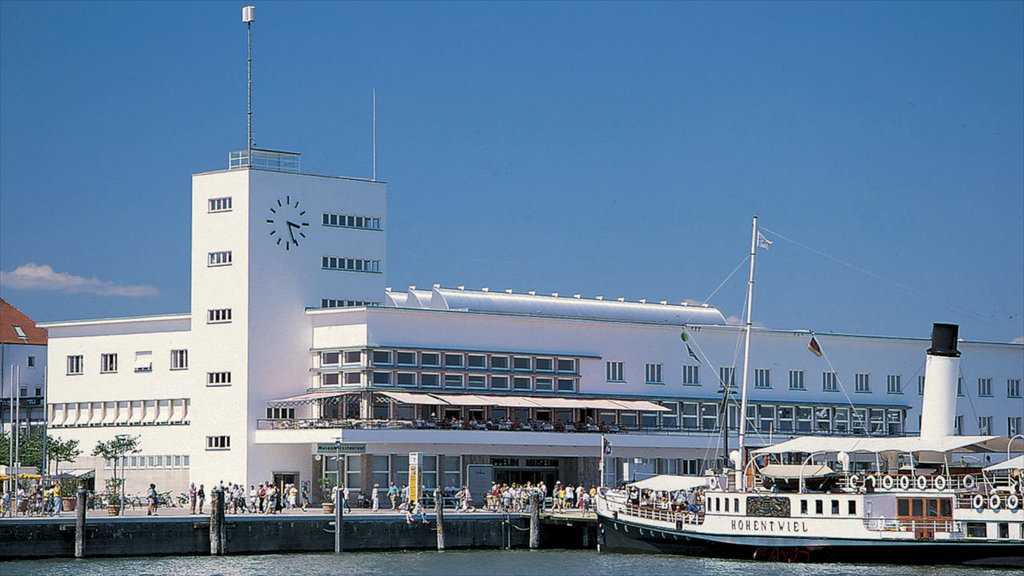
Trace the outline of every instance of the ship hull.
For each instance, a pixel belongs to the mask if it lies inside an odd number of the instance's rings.
[[[601,552],[675,554],[695,556],[788,562],[834,562],[912,564],[964,564],[1024,567],[1024,544],[1017,542],[946,542],[924,541],[888,542],[879,541],[802,538],[724,538],[687,531],[666,530],[602,516],[599,521],[599,540]]]

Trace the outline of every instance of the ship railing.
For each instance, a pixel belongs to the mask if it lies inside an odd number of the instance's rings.
[[[677,525],[683,524],[696,525],[702,524],[704,519],[704,512],[681,512],[646,506],[627,505],[624,511],[619,513],[637,518],[673,523]]]
[[[964,510],[974,509],[979,510],[1005,510],[1012,513],[1024,509],[1024,496],[1010,487],[1001,487],[986,491],[968,492],[957,494],[955,504],[957,509]]]
[[[951,520],[933,521],[901,521],[897,519],[879,517],[865,519],[864,524],[865,528],[872,531],[885,532],[915,532],[918,530],[926,530],[934,532],[955,533],[959,533],[963,532],[963,522]]]
[[[837,482],[837,487],[842,490],[854,492],[894,492],[921,491],[953,493],[986,493],[1002,490],[1013,490],[1016,486],[1014,480],[1007,474],[993,474],[983,475],[980,471],[976,473],[954,474],[950,475],[932,474],[925,475],[900,473],[888,474],[870,472],[841,474]]]

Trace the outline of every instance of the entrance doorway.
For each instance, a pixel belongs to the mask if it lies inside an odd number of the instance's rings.
[[[285,500],[288,494],[288,490],[292,484],[297,488],[301,489],[298,482],[299,476],[298,472],[273,472],[273,481],[274,485],[277,489],[278,499],[276,505],[279,510],[284,507]]]

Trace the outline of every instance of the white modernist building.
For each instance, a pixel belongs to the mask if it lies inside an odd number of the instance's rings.
[[[124,456],[129,493],[155,481],[162,490],[183,491],[190,483],[312,482],[326,476],[346,483],[357,493],[406,481],[409,452],[423,453],[424,485],[458,486],[477,473],[506,482],[534,480],[598,483],[601,434],[612,442],[606,481],[641,472],[694,473],[723,454],[720,412],[723,384],[736,391],[740,327],[729,326],[715,307],[441,288],[386,291],[386,187],[383,182],[300,173],[296,154],[253,150],[252,155],[234,154],[228,170],[195,175],[192,192],[192,311],[181,315],[50,323],[48,420],[56,435],[78,438],[86,448],[121,434],[141,435],[141,453]],[[766,444],[791,435],[826,434],[900,435],[918,431],[927,329],[919,339],[816,334],[823,356],[808,352],[808,331],[753,329],[747,444]],[[1019,434],[1024,410],[1021,388],[1024,360],[1023,345],[963,342],[962,393],[955,408],[959,434]],[[735,445],[738,394],[727,403],[728,442]],[[108,476],[110,464],[83,457],[77,466],[96,466],[99,478]]]

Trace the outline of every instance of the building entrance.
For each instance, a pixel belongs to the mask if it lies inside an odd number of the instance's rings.
[[[556,481],[565,479],[559,478],[559,460],[555,458],[494,457],[490,459],[493,468],[494,481],[500,484],[519,484],[544,482],[548,488],[552,487]]]
[[[273,472],[273,482],[278,491],[279,499],[277,505],[280,507],[284,507],[285,500],[288,495],[288,492],[286,486],[291,485],[295,485],[301,492],[301,488],[298,482],[299,474],[292,472]]]

